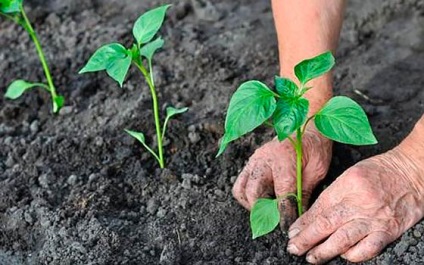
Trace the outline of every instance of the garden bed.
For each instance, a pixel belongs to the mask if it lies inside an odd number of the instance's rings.
[[[250,79],[265,80],[269,85],[278,70],[278,50],[269,1],[240,0],[234,1],[214,0],[175,1],[161,34],[166,41],[164,49],[155,58],[155,74],[162,111],[169,105],[190,107],[190,111],[171,121],[166,142],[167,169],[158,171],[156,162],[137,142],[122,130],[129,128],[145,132],[148,137],[154,135],[149,90],[137,72],[131,71],[122,90],[103,73],[82,75],[77,74],[92,53],[104,43],[119,41],[128,45],[132,41],[131,28],[135,19],[146,10],[163,1],[73,0],[27,1],[27,11],[38,32],[53,73],[58,91],[66,97],[65,106],[56,117],[51,114],[48,94],[35,90],[13,103],[0,96],[0,264],[306,264],[304,257],[293,257],[285,251],[287,239],[280,231],[256,240],[251,239],[248,213],[231,197],[231,187],[239,171],[255,149],[272,137],[272,131],[259,129],[231,146],[222,157],[215,159],[219,139],[223,133],[223,120],[230,96],[241,82]],[[347,168],[362,159],[389,149],[401,141],[424,111],[423,67],[424,55],[424,6],[420,0],[361,1],[351,0],[348,4],[335,70],[335,94],[351,96],[365,108],[380,144],[370,147],[356,147],[336,144],[333,162],[325,186]],[[18,77],[30,80],[43,80],[43,73],[33,46],[24,30],[2,18],[0,22],[0,84],[2,88]],[[422,264],[424,260],[424,221],[413,227],[375,259],[363,264]],[[329,264],[346,264],[344,260],[337,258]]]

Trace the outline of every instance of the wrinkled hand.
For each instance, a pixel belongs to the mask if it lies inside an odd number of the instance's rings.
[[[258,198],[269,197],[273,195],[280,196],[289,193],[296,193],[296,154],[292,145],[288,139],[280,143],[276,138],[260,148],[252,155],[247,164],[237,179],[233,189],[233,195],[245,208],[250,209],[254,204]],[[303,139],[303,198],[304,208],[306,206],[312,191],[318,183],[326,175],[331,159],[332,142],[324,137],[311,125],[305,132]],[[289,199],[283,199],[280,203],[280,207],[282,219],[280,225],[287,230],[288,226],[297,218],[296,203]]]
[[[385,246],[393,241],[423,217],[424,209],[424,191],[422,183],[424,169],[417,166],[411,158],[399,150],[395,149],[386,153],[360,162],[349,169],[322,193],[312,207],[290,227],[288,251],[297,255],[302,255],[308,252],[306,259],[309,263],[320,264],[339,255],[352,262],[359,262],[367,260],[377,255]]]

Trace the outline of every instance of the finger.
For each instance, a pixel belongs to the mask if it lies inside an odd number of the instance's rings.
[[[384,232],[375,232],[370,234],[362,240],[355,246],[350,249],[342,255],[343,258],[348,260],[352,262],[360,262],[368,260],[378,255],[387,245],[393,241],[390,235]]]
[[[289,238],[292,238],[296,236],[299,232],[304,230],[307,227],[312,224],[316,217],[317,216],[321,215],[322,211],[323,211],[324,207],[321,202],[323,200],[321,196],[323,195],[321,195],[316,202],[312,205],[310,209],[301,215],[291,226],[288,233]]]
[[[245,191],[246,196],[249,206],[249,210],[254,204],[258,198],[267,197],[273,194],[272,185],[272,172],[268,165],[264,163],[254,163],[257,165],[253,167],[247,181]]]
[[[370,231],[370,225],[364,220],[354,220],[344,225],[334,232],[326,241],[309,251],[305,259],[310,263],[315,264],[320,264],[325,262],[348,251],[354,245],[368,235]]]
[[[282,199],[279,200],[280,220],[280,228],[283,232],[287,231],[290,225],[296,220],[297,216],[297,201],[295,197],[289,194],[296,194],[296,184],[295,169],[290,161],[288,161],[282,165],[274,166],[273,171],[274,191],[277,197]]]
[[[296,220],[297,214],[296,210],[297,208],[297,199],[292,196],[287,196],[279,200],[279,201],[280,221],[280,229],[284,232],[288,231],[289,228],[292,223]]]
[[[232,192],[234,197],[241,205],[247,209],[249,209],[249,204],[246,197],[245,190],[246,185],[248,180],[248,176],[250,175],[250,170],[248,166],[246,166],[240,174],[236,180],[236,181],[233,186]]]
[[[313,247],[318,243],[325,239],[345,223],[351,220],[345,217],[343,206],[337,205],[334,207],[332,207],[326,210],[320,215],[316,216],[312,222],[302,230],[294,237],[290,239],[288,247],[288,251],[293,254],[298,255],[302,255]]]

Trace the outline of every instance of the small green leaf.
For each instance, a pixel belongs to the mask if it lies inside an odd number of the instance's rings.
[[[271,117],[276,107],[276,101],[274,97],[274,92],[269,89],[266,85],[258,81],[249,81],[242,84],[233,95],[230,102],[225,123],[225,134],[221,142],[220,150],[217,155],[218,157],[224,150],[228,143],[255,129]]]
[[[23,80],[16,80],[12,82],[7,89],[5,96],[6,98],[11,99],[13,100],[18,98],[26,91],[34,87],[44,87],[44,84],[34,83],[30,83]]]
[[[188,111],[188,108],[186,107],[178,109],[176,108],[171,107],[167,107],[166,110],[166,118],[171,118],[171,117],[176,115],[181,114]]]
[[[117,60],[106,69],[107,74],[119,83],[120,87],[122,87],[126,76],[131,65],[132,60],[132,56],[127,55],[127,57],[122,59]]]
[[[140,54],[144,57],[150,62],[151,62],[154,54],[158,49],[162,48],[164,41],[161,37],[159,37],[153,41],[143,46],[140,50]]]
[[[335,63],[335,59],[331,52],[327,52],[313,58],[305,60],[296,65],[294,70],[296,76],[302,84],[305,84],[309,81],[313,79],[322,75],[331,70]]]
[[[148,11],[139,17],[135,23],[133,29],[133,34],[140,47],[141,44],[145,44],[152,40],[153,38],[159,30],[165,18],[166,12],[170,5],[165,5]]]
[[[286,99],[282,98],[277,101],[277,106],[272,118],[273,118],[273,122],[279,141],[283,141],[285,139],[293,133],[303,125],[306,120],[309,108],[309,102],[305,98],[293,99]]]
[[[377,141],[373,133],[365,112],[361,107],[361,106],[351,99],[344,96],[338,96],[332,98],[315,116],[314,122],[318,130],[326,137],[335,141],[347,144],[358,145],[367,145],[376,144]]]
[[[299,92],[299,89],[297,85],[292,81],[290,79],[281,77],[275,76],[275,84],[276,90],[279,95],[284,98],[293,98],[297,96]]]
[[[3,13],[7,14],[12,13],[17,13],[21,11],[22,4],[22,0],[0,0],[0,12]]]
[[[111,78],[118,82],[121,87],[130,67],[132,59],[131,51],[128,51],[125,47],[118,43],[111,43],[113,44],[108,44],[98,49],[89,60],[87,64],[80,70],[79,74],[90,72],[94,72],[98,71],[105,70]]]
[[[57,96],[53,98],[53,113],[56,113],[63,107],[65,100],[63,96]]]
[[[145,137],[143,133],[138,132],[125,129],[125,132],[129,133],[128,134],[136,139],[143,144],[145,144]]]
[[[254,239],[258,237],[262,236],[271,232],[277,227],[280,221],[280,213],[278,207],[278,203],[277,199],[269,199],[259,198],[255,203],[251,210],[250,217],[250,224],[252,232],[252,238]]]

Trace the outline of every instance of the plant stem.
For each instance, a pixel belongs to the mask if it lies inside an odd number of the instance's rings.
[[[55,98],[57,98],[57,94],[47,62],[43,51],[40,43],[37,37],[37,35],[32,26],[25,12],[23,7],[21,7],[21,13],[23,20],[24,18],[23,26],[28,33],[32,39],[36,47],[37,52],[43,68],[48,84],[49,88],[53,101],[54,102],[55,102]]]
[[[159,114],[159,109],[156,91],[155,88],[153,81],[150,76],[146,69],[142,65],[135,62],[133,63],[136,65],[143,75],[150,89],[152,98],[153,105],[154,117],[155,122],[157,139],[159,162],[160,168],[164,168],[165,166],[164,158],[163,153],[162,135],[161,130]]]
[[[300,217],[303,213],[302,192],[303,194],[302,187],[302,155],[303,157],[302,150],[302,132],[300,128],[299,128],[296,133],[296,143],[295,147],[296,155],[296,176],[297,196],[298,214]]]

